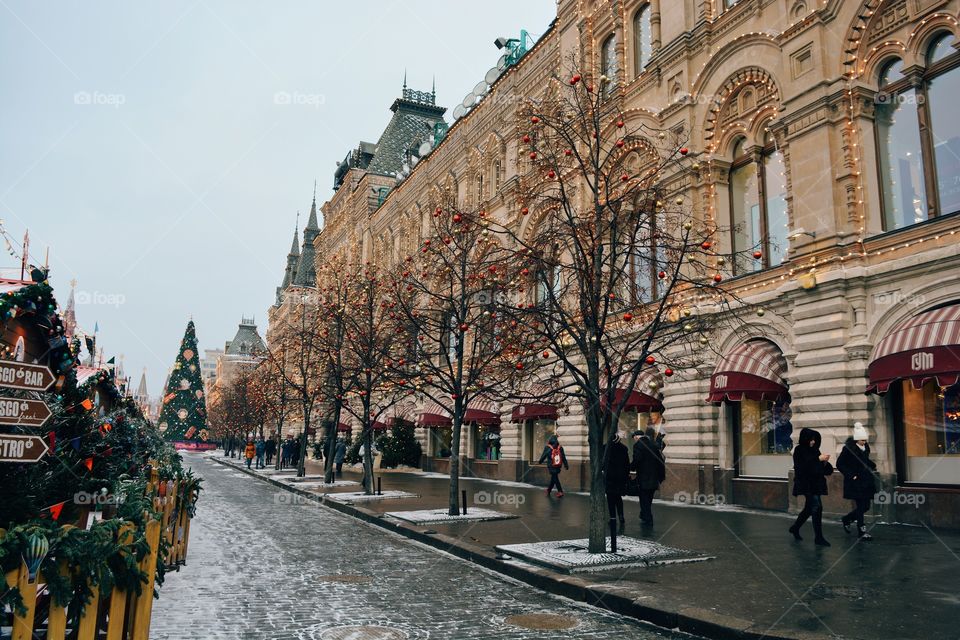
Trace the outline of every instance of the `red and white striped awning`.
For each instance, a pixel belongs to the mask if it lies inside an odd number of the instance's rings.
[[[95,376],[99,374],[100,370],[99,368],[82,365],[76,366],[76,386],[79,387]]]
[[[416,422],[417,426],[428,427],[432,426],[441,427],[447,427],[452,426],[452,420],[448,411],[433,400],[428,400],[418,414]]]
[[[528,420],[558,420],[558,409],[554,399],[555,394],[554,385],[543,382],[537,382],[530,386],[530,391],[526,394],[531,400],[524,400],[512,407],[510,422],[519,423]]]
[[[919,389],[926,381],[935,380],[940,387],[952,386],[960,380],[960,303],[921,313],[900,324],[879,342],[868,369],[869,383],[867,393],[885,394],[891,384],[899,379],[910,380],[915,388]]]
[[[785,379],[788,365],[779,347],[766,339],[753,339],[738,346],[720,360],[711,378],[709,402],[718,403],[725,401],[740,401],[744,399],[777,401],[789,395],[788,385]]]
[[[473,396],[469,401],[469,405],[464,414],[463,423],[473,423],[485,426],[499,426],[501,422],[499,411],[499,405],[488,397],[481,395]]]
[[[614,393],[613,404],[615,409],[619,407],[621,411],[634,411],[640,413],[663,412],[664,408],[658,391],[662,386],[662,377],[659,371],[654,368],[645,368],[638,376],[633,389],[617,388]],[[601,401],[601,408],[606,411],[608,382],[605,378],[601,383],[602,390]],[[629,373],[619,377],[619,383],[628,382]]]

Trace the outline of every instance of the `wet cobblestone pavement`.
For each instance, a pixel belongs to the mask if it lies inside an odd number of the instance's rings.
[[[622,639],[689,638],[541,592],[485,571],[473,565],[357,522],[353,519],[311,503],[304,504],[288,492],[193,454],[186,454],[185,461],[204,478],[204,487],[193,524],[186,567],[169,574],[154,607],[151,639],[370,639],[549,639],[561,634],[582,639]]]

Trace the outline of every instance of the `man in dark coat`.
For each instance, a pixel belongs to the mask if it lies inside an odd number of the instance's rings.
[[[645,432],[639,430],[634,431],[633,462],[630,469],[636,473],[639,487],[640,517],[641,522],[646,525],[653,525],[652,503],[654,496],[660,485],[665,480],[665,460],[661,449],[656,440],[656,430],[649,426]]]
[[[833,468],[829,461],[830,455],[820,453],[821,434],[813,429],[804,428],[800,431],[798,443],[793,452],[794,468],[795,473],[793,495],[805,497],[804,507],[789,530],[796,540],[802,540],[799,531],[808,518],[812,517],[816,546],[830,546],[829,542],[824,538],[822,528],[822,496],[827,495],[826,476],[832,474]]]
[[[613,520],[618,518],[621,532],[625,530],[625,521],[623,501],[630,468],[630,462],[627,448],[623,441],[626,437],[625,432],[617,432],[612,441],[606,454],[604,471],[605,479],[605,492],[607,497],[609,518]]]
[[[334,461],[336,466],[336,477],[340,477],[342,474],[342,468],[347,452],[346,442],[342,438],[338,439],[334,457]]]
[[[537,464],[543,464],[546,460],[548,470],[550,474],[550,481],[545,494],[550,497],[554,485],[557,489],[557,497],[563,498],[564,494],[563,489],[559,479],[559,475],[562,467],[569,470],[569,466],[563,448],[560,444],[556,435],[551,435]]]
[[[837,460],[837,469],[844,477],[843,497],[854,501],[855,505],[853,510],[842,518],[843,527],[848,533],[851,522],[857,522],[858,538],[868,541],[872,539],[865,526],[864,515],[870,508],[871,501],[876,489],[874,472],[877,466],[870,458],[869,435],[866,428],[858,421],[854,426],[852,437],[848,438]]]
[[[265,442],[266,463],[267,465],[271,464],[272,459],[276,452],[276,440],[272,437]]]

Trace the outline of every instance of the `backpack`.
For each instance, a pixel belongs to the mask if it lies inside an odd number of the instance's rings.
[[[551,447],[550,462],[550,466],[556,467],[558,468],[562,466],[562,450],[559,445],[555,447]]]

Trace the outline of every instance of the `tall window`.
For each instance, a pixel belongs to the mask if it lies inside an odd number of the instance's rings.
[[[650,4],[646,4],[635,13],[633,24],[634,38],[634,49],[635,71],[636,75],[641,74],[649,61],[652,53],[651,9]]]
[[[484,185],[483,172],[479,170],[476,175],[475,182],[475,189],[476,203],[478,204],[482,202],[484,198]]]
[[[788,226],[786,199],[786,182],[783,158],[772,135],[768,133],[758,157],[748,151],[745,138],[741,138],[735,143],[729,181],[733,240],[732,247],[735,254],[734,271],[737,275],[778,265],[783,261],[787,244]]]
[[[616,34],[611,34],[603,43],[601,47],[601,74],[607,76],[609,81],[604,89],[605,95],[615,88],[617,81],[618,70],[616,54]]]
[[[634,255],[632,259],[632,271],[634,287],[634,301],[642,303],[647,303],[657,299],[660,294],[658,290],[658,275],[659,271],[668,269],[663,249],[656,241],[657,229],[657,222],[651,205],[650,212],[642,212],[638,215],[651,217],[649,222],[641,224],[634,245]]]
[[[791,452],[794,445],[794,436],[789,398],[781,399],[774,402],[764,400],[760,401],[745,398],[741,401],[728,403],[730,414],[735,432],[735,450],[738,475],[743,476],[776,477],[787,477],[789,470],[792,466]]]
[[[903,75],[903,62],[899,59],[890,60],[881,68],[878,79],[879,92],[877,97],[876,122],[878,161],[883,201],[883,221],[885,230],[894,230],[925,221],[930,217],[960,211],[960,125],[954,116],[955,105],[960,98],[960,57],[954,48],[954,37],[950,34],[944,34],[934,40],[929,47],[926,59],[926,69],[918,85]]]
[[[492,173],[493,193],[495,194],[499,192],[501,185],[503,176],[502,171],[502,160],[498,158],[494,160],[492,167]]]

